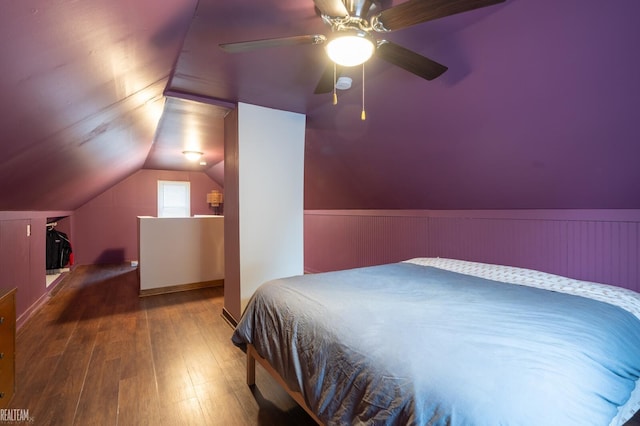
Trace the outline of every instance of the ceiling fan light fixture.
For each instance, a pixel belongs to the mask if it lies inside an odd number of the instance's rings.
[[[367,61],[373,54],[375,47],[374,41],[370,38],[366,32],[360,31],[351,31],[339,33],[327,43],[326,48],[327,53],[330,59],[337,64],[342,66],[349,67],[359,65]]]
[[[194,162],[198,161],[202,157],[203,153],[199,151],[196,151],[188,150],[182,152],[184,156],[185,156],[187,160]]]

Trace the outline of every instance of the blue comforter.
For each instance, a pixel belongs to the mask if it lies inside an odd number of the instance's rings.
[[[326,424],[504,425],[561,426],[608,425],[616,415],[618,407],[626,402],[640,375],[640,321],[627,311],[609,304],[581,297],[492,281],[414,264],[400,263],[275,280],[261,286],[249,303],[232,339],[239,347],[251,342],[282,376],[291,388],[302,392],[310,407]]]

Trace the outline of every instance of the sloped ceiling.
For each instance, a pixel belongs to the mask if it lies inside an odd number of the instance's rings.
[[[2,2],[0,9],[0,44],[2,97],[0,101],[0,210],[72,210],[142,167],[153,142],[155,130],[163,109],[163,93],[191,20],[196,3],[192,0],[179,0],[159,3],[154,1],[66,1],[29,0]]]
[[[2,3],[0,13],[1,97],[0,104],[0,210],[72,210],[141,168],[202,170],[221,182],[223,115],[239,101],[307,114],[305,174],[305,208],[421,208],[434,209],[563,208],[640,208],[640,143],[639,139],[640,56],[635,45],[640,38],[640,1],[622,0],[614,2],[567,0],[514,0],[390,33],[385,37],[450,67],[444,75],[430,83],[376,58],[365,66],[364,101],[368,120],[360,121],[363,85],[360,68],[349,70],[355,83],[350,91],[340,92],[338,105],[332,106],[330,95],[312,94],[327,61],[321,46],[296,46],[234,54],[225,53],[216,46],[224,42],[328,32],[309,0],[237,0],[232,2],[183,0],[156,2],[144,0],[28,0]],[[180,153],[194,145],[204,152],[206,165],[187,163]],[[383,7],[401,3],[385,1]]]

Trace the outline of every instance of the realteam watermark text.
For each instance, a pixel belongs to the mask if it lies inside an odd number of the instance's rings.
[[[29,423],[33,423],[34,419],[29,414],[29,409],[0,409],[0,424],[12,424]]]

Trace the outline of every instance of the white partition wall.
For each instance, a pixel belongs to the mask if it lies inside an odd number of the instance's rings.
[[[208,283],[224,280],[224,218],[220,216],[171,218],[138,217],[140,294],[152,294],[181,289],[204,286]]]
[[[230,215],[224,237],[231,237],[226,249],[227,267],[237,268],[236,284],[228,279],[235,276],[234,272],[229,273],[225,282],[225,308],[235,319],[239,318],[249,299],[259,285],[271,279],[302,274],[304,266],[303,257],[303,195],[305,115],[240,103],[236,112],[237,120],[237,133],[231,130],[226,134],[225,153],[225,215]],[[237,181],[228,174],[237,174]]]

